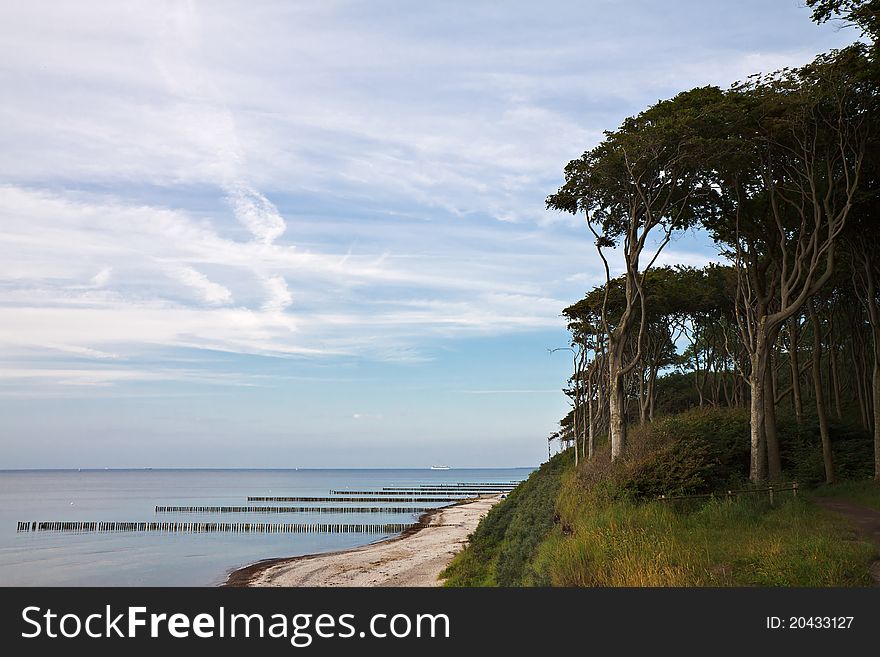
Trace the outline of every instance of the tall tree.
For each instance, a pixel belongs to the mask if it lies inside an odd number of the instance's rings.
[[[709,191],[697,165],[701,144],[696,127],[704,105],[715,100],[720,91],[712,87],[683,93],[671,100],[658,103],[635,117],[628,118],[617,131],[607,132],[601,144],[565,166],[565,184],[547,199],[547,207],[576,214],[583,212],[604,266],[606,281],[601,319],[607,339],[609,426],[612,461],[622,455],[626,440],[626,414],[624,379],[641,361],[647,318],[644,278],[675,231],[694,224],[697,207]],[[623,302],[622,312],[612,327],[607,301],[612,276],[606,250],[619,248],[624,271]],[[631,356],[626,351],[635,336],[636,347]],[[649,257],[643,262],[643,253],[647,248]]]
[[[737,273],[737,318],[750,361],[749,386],[751,395],[750,480],[763,481],[767,476],[779,478],[781,469],[774,428],[766,425],[774,399],[768,397],[768,370],[781,327],[801,310],[808,299],[820,289],[833,273],[836,247],[858,189],[862,164],[867,147],[869,94],[864,83],[865,49],[858,44],[845,50],[821,56],[807,67],[756,77],[733,88],[718,109],[719,145],[713,165],[721,195],[721,213],[705,221],[718,241],[727,245]]]

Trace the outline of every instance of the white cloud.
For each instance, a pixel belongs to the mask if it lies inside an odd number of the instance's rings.
[[[104,267],[91,279],[91,283],[93,286],[98,288],[105,287],[110,279],[112,272],[112,267]]]
[[[474,3],[459,3],[455,9],[422,7],[417,15],[380,5],[354,13],[347,3],[324,2],[314,7],[268,2],[257,12],[232,3],[129,2],[109,10],[103,3],[78,2],[75,9],[56,2],[51,13],[26,2],[6,9],[0,41],[6,88],[16,90],[0,107],[5,157],[0,158],[0,178],[26,184],[47,179],[108,184],[213,185],[223,190],[257,240],[271,242],[283,232],[283,219],[266,199],[281,190],[442,209],[453,214],[486,213],[508,221],[539,222],[562,216],[543,212],[542,200],[561,179],[564,163],[584,151],[625,116],[691,85],[726,84],[749,73],[806,61],[825,44],[848,39],[810,25],[805,12],[786,7],[793,25],[800,17],[802,26],[756,24],[757,2],[734,11],[718,5],[710,11],[684,3],[658,10],[642,6],[637,13],[626,3],[552,4],[538,16],[528,3],[511,3],[504,18]],[[693,30],[661,30],[685,19]],[[722,23],[711,17],[730,14]]]
[[[507,333],[562,326],[557,315],[566,297],[542,296],[524,260],[551,269],[581,257],[578,246],[569,240],[535,240],[526,232],[511,233],[507,250],[491,254],[498,239],[494,232],[463,225],[430,242],[428,224],[413,225],[426,236],[420,253],[370,252],[304,250],[285,244],[235,240],[220,233],[221,222],[162,207],[128,204],[101,196],[39,192],[12,186],[0,187],[0,214],[5,228],[0,240],[1,278],[8,282],[0,288],[0,345],[6,354],[33,353],[33,349],[58,350],[85,358],[130,357],[148,348],[197,348],[228,352],[282,356],[356,354],[363,357],[410,362],[425,359],[419,347],[436,338]],[[366,230],[381,244],[410,249],[395,222],[384,227],[375,223]],[[352,226],[344,222],[330,232],[333,239],[350,234]],[[297,284],[297,306],[288,284]]]
[[[410,9],[377,1],[366,11],[343,1],[314,3],[265,2],[258,11],[238,3],[102,2],[18,3],[5,8],[0,37],[4,99],[0,111],[0,222],[0,350],[14,359],[40,350],[106,364],[148,350],[191,348],[276,356],[345,354],[410,362],[429,358],[424,347],[439,339],[561,328],[560,310],[602,278],[583,220],[543,209],[543,201],[562,181],[562,168],[626,116],[689,85],[726,84],[756,70],[800,63],[835,40],[807,23],[799,33],[779,21],[756,24],[755,15],[796,10],[765,7],[766,3],[721,3],[711,12],[696,2],[633,11],[630,3],[510,3],[503,11],[489,3],[432,4]],[[701,264],[712,258],[676,242],[657,262]]]
[[[268,276],[263,279],[263,284],[267,291],[267,298],[263,304],[262,309],[267,312],[274,313],[280,313],[290,306],[293,300],[284,278],[279,275],[274,276]]]
[[[268,245],[283,234],[286,228],[286,224],[273,204],[268,201],[263,195],[246,185],[240,183],[228,188],[228,199],[234,210],[236,218],[251,231],[255,238]]]
[[[181,282],[198,292],[202,300],[206,303],[212,305],[224,305],[230,303],[233,299],[231,291],[222,285],[211,281],[204,274],[189,266],[181,266],[171,269],[170,274]]]
[[[379,421],[385,418],[383,415],[378,413],[354,413],[351,417],[356,420],[373,421]]]
[[[0,396],[20,396],[23,387],[31,388],[28,392],[32,393],[35,387],[47,388],[51,392],[59,392],[67,388],[79,388],[110,387],[123,382],[153,383],[158,382],[184,382],[219,386],[250,387],[258,385],[259,379],[242,376],[240,373],[206,372],[194,370],[166,368],[111,368],[75,367],[62,368],[56,367],[0,367]]]

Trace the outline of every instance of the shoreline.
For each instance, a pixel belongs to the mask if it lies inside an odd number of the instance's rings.
[[[421,514],[417,526],[390,537],[345,550],[296,556],[265,559],[236,569],[230,572],[222,587],[307,586],[440,586],[439,575],[457,552],[462,549],[481,518],[496,504],[501,501],[500,494],[431,510]]]

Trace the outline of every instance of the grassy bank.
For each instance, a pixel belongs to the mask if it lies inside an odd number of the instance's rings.
[[[575,487],[566,486],[560,501],[562,525],[549,532],[535,557],[535,570],[545,573],[545,582],[560,586],[855,586],[869,585],[868,568],[875,552],[869,544],[853,540],[845,522],[805,501],[790,498],[772,509],[766,499],[745,496],[734,501],[711,501],[690,511],[659,502],[635,503],[623,500],[594,503]]]
[[[573,453],[569,450],[544,464],[510,494],[506,500],[493,507],[474,532],[467,548],[459,553],[442,575],[448,586],[525,586],[543,583],[536,580],[531,568],[534,556],[541,544],[554,528],[556,521],[555,509],[564,474],[573,467]]]
[[[875,557],[873,546],[856,539],[844,519],[817,507],[808,499],[778,495],[775,508],[764,495],[745,495],[737,499],[671,503],[656,501],[657,494],[702,492],[743,480],[741,455],[733,438],[745,425],[740,415],[699,411],[659,422],[651,433],[643,435],[624,463],[612,465],[603,453],[575,471],[571,450],[550,460],[483,520],[468,545],[444,572],[447,586],[869,586],[868,568]],[[866,485],[838,485],[833,492],[851,498],[855,493],[863,503],[880,506],[879,487]]]

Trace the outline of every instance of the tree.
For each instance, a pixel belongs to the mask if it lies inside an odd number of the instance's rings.
[[[877,141],[878,134],[872,132],[871,156],[866,162],[864,174],[866,184],[855,199],[851,220],[845,239],[846,249],[850,257],[855,289],[863,307],[865,318],[870,329],[872,347],[870,351],[871,379],[871,398],[863,401],[865,408],[873,406],[873,416],[865,424],[872,427],[874,438],[875,468],[875,480],[880,481],[880,261],[876,253],[876,246],[880,241],[880,224],[877,219],[880,214],[880,145]],[[854,331],[853,338],[858,339],[858,334]],[[856,389],[861,398],[861,387]]]
[[[863,35],[868,36],[874,41],[880,32],[880,1],[876,0],[807,0],[806,5],[813,9],[812,19],[819,24],[837,19],[842,21],[846,24],[858,27]]]
[[[867,144],[870,97],[864,75],[866,61],[864,48],[859,45],[822,56],[808,66],[755,77],[732,88],[716,109],[718,126],[716,156],[710,165],[720,190],[719,211],[704,220],[717,241],[725,245],[737,272],[737,319],[750,362],[749,385],[751,396],[750,479],[756,483],[768,477],[779,478],[781,469],[773,422],[775,398],[767,396],[771,381],[770,362],[781,329],[828,280],[834,271],[837,241],[844,227],[858,187]]]
[[[701,146],[697,125],[702,106],[714,101],[720,90],[708,87],[683,93],[671,100],[658,103],[635,117],[628,118],[616,132],[607,132],[601,144],[565,166],[565,184],[547,199],[547,207],[576,214],[583,211],[605,270],[605,294],[600,317],[607,340],[609,427],[612,461],[622,455],[626,439],[626,419],[624,377],[638,365],[642,355],[647,318],[644,278],[675,231],[692,225],[697,214],[696,208],[709,191],[697,167]],[[619,247],[623,262],[623,310],[613,326],[607,309],[612,277],[606,250]],[[634,337],[636,346],[634,354],[627,356],[626,349]],[[644,265],[642,255],[646,248],[654,253]]]

